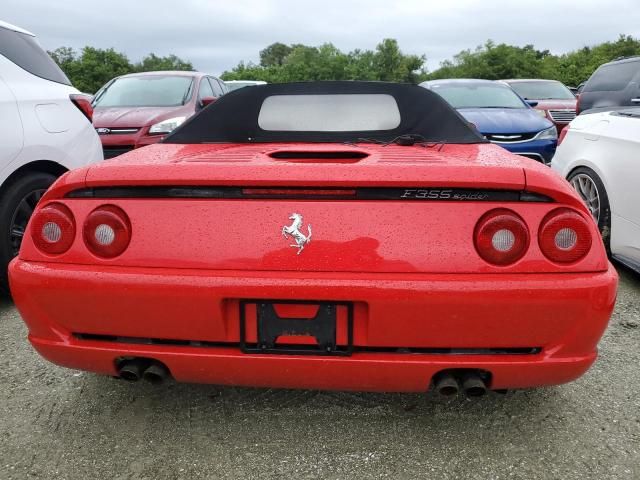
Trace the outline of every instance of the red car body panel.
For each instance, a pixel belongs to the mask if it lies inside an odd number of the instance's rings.
[[[539,103],[534,108],[545,112],[545,117],[556,125],[559,134],[576,115],[577,99],[570,99],[568,100],[535,100]]]
[[[549,98],[539,98],[529,97],[525,100],[532,102],[538,102],[534,109],[544,112],[544,116],[556,126],[558,134],[575,118],[577,106],[577,98],[567,98],[565,97],[553,99]],[[550,80],[522,79],[503,80],[517,92],[520,90],[516,86],[521,83],[546,84],[554,83],[559,84],[559,82]],[[568,97],[570,94],[569,90],[562,86],[566,91]],[[547,95],[552,95],[551,91],[547,90]]]
[[[478,219],[488,211],[506,206],[497,202],[457,203],[447,206],[447,216],[442,215],[442,204],[412,202],[404,205],[400,216],[397,205],[388,201],[330,201],[260,200],[260,207],[256,209],[256,201],[177,199],[157,199],[141,202],[137,199],[87,200],[66,199],[62,202],[80,218],[85,218],[93,210],[106,203],[122,208],[128,215],[136,230],[126,252],[102,264],[123,267],[178,268],[225,270],[271,271],[400,273],[422,273],[531,272],[544,273],[606,270],[606,259],[590,255],[572,265],[561,265],[544,258],[535,242],[521,261],[507,268],[487,264],[472,247],[474,229]],[[302,255],[293,255],[288,242],[284,242],[280,231],[291,212],[302,209],[313,226],[314,246]],[[535,233],[549,210],[548,204],[532,204],[519,207],[518,213]],[[78,265],[94,265],[97,258],[88,250],[78,249],[49,259],[49,263],[72,263]],[[24,260],[41,260],[30,238],[25,238]],[[153,255],[149,255],[149,241],[152,237],[158,239],[153,245]],[[164,218],[179,218],[180,222],[166,222]],[[411,229],[405,226],[407,218],[411,218]],[[77,241],[81,242],[82,231],[77,231]],[[251,239],[251,248],[241,239]],[[451,217],[456,219],[455,229],[451,225]],[[184,224],[195,227],[185,231]]]
[[[14,300],[30,330],[30,341],[45,358],[64,366],[115,375],[119,358],[144,357],[163,362],[176,380],[254,386],[391,391],[425,391],[437,372],[453,369],[478,369],[491,373],[490,388],[515,388],[557,384],[573,380],[585,372],[596,358],[597,346],[614,306],[617,278],[600,241],[593,242],[589,256],[571,265],[551,263],[540,251],[536,236],[543,217],[556,208],[567,207],[586,218],[593,239],[599,239],[598,231],[584,205],[566,182],[535,161],[515,156],[491,144],[399,147],[369,145],[349,146],[337,144],[156,145],[62,177],[43,198],[41,207],[55,200],[71,209],[78,225],[74,247],[57,257],[40,253],[27,233],[19,257],[9,267]],[[353,354],[348,357],[313,355],[262,355],[240,351],[240,302],[244,299],[353,302]],[[367,200],[135,198],[67,198],[67,193],[87,188],[160,185],[266,187],[404,187],[411,190],[434,187],[525,191],[549,196],[553,202],[512,202]],[[496,207],[515,210],[530,229],[532,241],[525,256],[512,265],[501,267],[484,262],[474,248],[474,228],[482,215]],[[112,259],[97,258],[84,247],[81,224],[94,207],[112,204],[125,210],[132,223],[132,240],[124,254]],[[313,241],[299,257],[280,233],[292,211],[301,211],[313,228]],[[274,152],[356,150],[365,157],[356,160],[282,159]],[[346,342],[344,314],[336,319],[338,345]],[[247,325],[255,328],[255,314],[250,311]]]
[[[407,202],[398,216],[398,203],[384,200],[361,202],[350,200],[325,200],[321,201],[272,199],[239,201],[234,199],[203,200],[198,199],[113,199],[108,202],[125,210],[137,230],[127,250],[107,264],[128,267],[164,267],[262,271],[393,272],[452,273],[501,272],[506,268],[487,264],[469,247],[477,221],[486,211],[505,206],[495,202],[455,202],[447,206],[447,213],[457,220],[453,229],[450,218],[442,215],[442,203]],[[84,182],[59,184],[44,199],[59,197],[71,190],[92,186],[145,185],[187,185],[318,186],[343,187],[354,186],[469,187],[526,190],[552,195],[563,203],[585,210],[564,180],[550,181],[549,169],[532,162],[525,171],[517,156],[506,157],[496,145],[447,146],[439,151],[419,148],[406,155],[406,147],[360,147],[368,156],[358,162],[332,165],[329,173],[325,161],[298,163],[271,158],[268,153],[287,151],[319,149],[341,151],[345,147],[300,145],[283,148],[272,145],[242,147],[225,145],[180,147],[168,145],[150,147],[145,155],[126,155],[87,170]],[[607,270],[606,257],[594,255],[568,266],[552,263],[543,256],[534,243],[525,259],[506,269],[511,272],[566,272]],[[292,257],[288,243],[283,243],[279,229],[295,209],[303,209],[318,238],[311,253]],[[518,204],[518,213],[528,221],[531,231],[535,232],[550,209],[546,203]],[[53,263],[95,264],[95,256],[85,249],[72,249],[69,253],[47,259]],[[106,201],[99,199],[62,199],[81,219]],[[38,261],[43,258],[27,235],[24,240],[22,259]],[[166,239],[153,246],[153,256],[148,255],[148,238]],[[227,238],[252,238],[251,250],[243,242],[228,242]],[[183,224],[199,227],[185,232]],[[164,218],[180,218],[180,222],[166,222]],[[406,218],[411,218],[411,228],[406,228]]]

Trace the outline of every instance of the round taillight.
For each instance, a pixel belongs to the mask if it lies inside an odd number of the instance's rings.
[[[544,219],[539,230],[539,244],[542,252],[550,260],[557,263],[573,263],[585,257],[591,248],[592,242],[592,236],[587,221],[575,211],[567,209],[557,209],[548,214]]]
[[[58,255],[64,253],[69,250],[75,238],[75,222],[72,212],[64,205],[60,203],[50,203],[37,211],[31,220],[30,229],[32,239],[36,247],[44,253],[52,255]]]
[[[476,249],[479,255],[486,261],[492,264],[502,266],[514,263],[523,257],[528,248],[530,240],[528,228],[523,220],[515,213],[506,209],[496,209],[487,213],[481,218],[476,227],[474,236]]]
[[[89,250],[94,254],[100,257],[107,258],[113,258],[123,253],[128,246],[131,239],[131,225],[127,216],[123,210],[118,207],[111,205],[105,205],[96,209],[90,213],[85,221],[83,229],[83,235],[85,243]]]

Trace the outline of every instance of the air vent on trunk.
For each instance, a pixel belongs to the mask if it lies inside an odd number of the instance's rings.
[[[318,162],[355,163],[369,156],[369,154],[361,151],[353,150],[279,150],[268,153],[268,157],[278,160],[282,160],[292,162]]]

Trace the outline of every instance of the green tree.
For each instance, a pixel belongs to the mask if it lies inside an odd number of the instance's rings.
[[[366,81],[370,81],[379,80],[375,70],[375,52],[368,50],[364,50],[356,49],[348,54],[349,60],[346,69],[345,76],[349,79],[356,79]]]
[[[110,80],[117,76],[132,72],[133,68],[126,55],[115,51],[113,48],[105,49],[100,49],[87,46],[82,49],[82,52],[77,62],[73,65],[72,75],[76,80],[72,82],[80,90],[86,92],[95,93],[99,88]]]
[[[548,78],[558,79],[566,84],[575,86],[587,80],[598,67],[603,64],[621,57],[627,57],[640,55],[640,40],[628,35],[620,35],[616,41],[603,43],[592,47],[584,47],[578,50],[557,56],[548,56],[543,61],[541,74]]]
[[[55,50],[47,52],[52,58],[60,67],[64,71],[70,68],[73,62],[76,61],[76,53],[74,49],[69,47],[60,47]]]
[[[151,53],[134,65],[134,69],[136,72],[157,71],[193,71],[194,69],[192,63],[181,59],[174,54],[163,57],[159,57],[153,53]]]
[[[317,47],[312,47],[301,45],[293,46],[292,50],[285,60],[280,70],[280,81],[306,81],[329,80],[342,80],[346,79],[345,72],[348,61],[348,56],[344,54],[332,44],[327,43]]]
[[[79,54],[69,47],[61,47],[49,53],[69,78],[75,87],[86,93],[94,93],[103,85],[114,77],[135,71],[125,54],[117,52],[112,48],[108,49],[101,49],[85,46]]]
[[[378,80],[415,83],[418,77],[417,71],[421,69],[426,59],[425,55],[420,56],[412,55],[404,55],[401,51],[397,42],[395,39],[384,39],[381,43],[377,45],[375,53],[373,57],[373,68]]]
[[[94,93],[102,86],[115,77],[134,72],[172,70],[193,70],[193,66],[190,62],[185,61],[174,55],[160,57],[152,53],[133,65],[125,55],[112,49],[100,49],[88,46],[82,49],[80,53],[69,47],[60,47],[48,53],[67,75],[75,87],[84,92]]]
[[[358,49],[348,53],[343,52],[329,42],[316,47],[297,44],[288,46],[280,43],[273,44],[260,52],[261,64],[257,65],[250,63],[241,62],[231,70],[222,74],[223,80],[262,80],[272,83],[298,81],[327,80],[376,80],[410,82],[415,82],[422,71],[425,60],[425,56],[406,55],[402,53],[396,40],[386,38],[377,46],[375,51]]]
[[[496,44],[489,39],[484,45],[479,46],[474,50],[464,50],[455,55],[453,59],[442,62],[440,68],[425,77],[429,79],[448,78],[477,78],[494,80],[498,79],[519,78],[529,77],[534,78],[538,77],[543,59],[550,55],[548,51],[537,51],[532,44],[520,47],[504,44]]]
[[[262,67],[281,66],[286,58],[292,52],[292,47],[282,43],[277,42],[272,44],[260,51],[260,64]]]
[[[270,83],[278,83],[279,72],[280,68],[276,67],[263,67],[259,65],[256,65],[251,62],[246,63],[240,60],[239,64],[230,71],[225,72],[220,76],[224,80],[259,80],[266,81]]]
[[[496,44],[490,40],[473,50],[464,50],[455,55],[452,60],[444,60],[438,69],[428,74],[421,75],[421,79],[462,78],[500,79],[509,78],[545,78],[558,80],[568,85],[575,86],[587,80],[600,65],[620,57],[640,55],[640,40],[628,35],[620,35],[616,41],[603,43],[592,47],[587,46],[577,50],[559,55],[553,55],[547,50],[536,50],[532,44],[521,47],[504,44]]]

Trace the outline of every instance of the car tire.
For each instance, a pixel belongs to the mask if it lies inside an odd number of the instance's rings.
[[[16,256],[26,224],[40,198],[56,179],[54,175],[41,172],[31,172],[18,177],[9,184],[0,195],[0,295],[9,295],[9,289],[7,268],[10,261]]]
[[[606,251],[610,256],[611,218],[611,213],[609,199],[604,185],[599,176],[591,169],[587,167],[580,167],[571,172],[567,179],[585,202],[597,222],[598,228],[601,234]],[[589,187],[589,181],[595,189],[598,197],[598,210],[597,218],[594,212],[594,206],[588,197]]]

